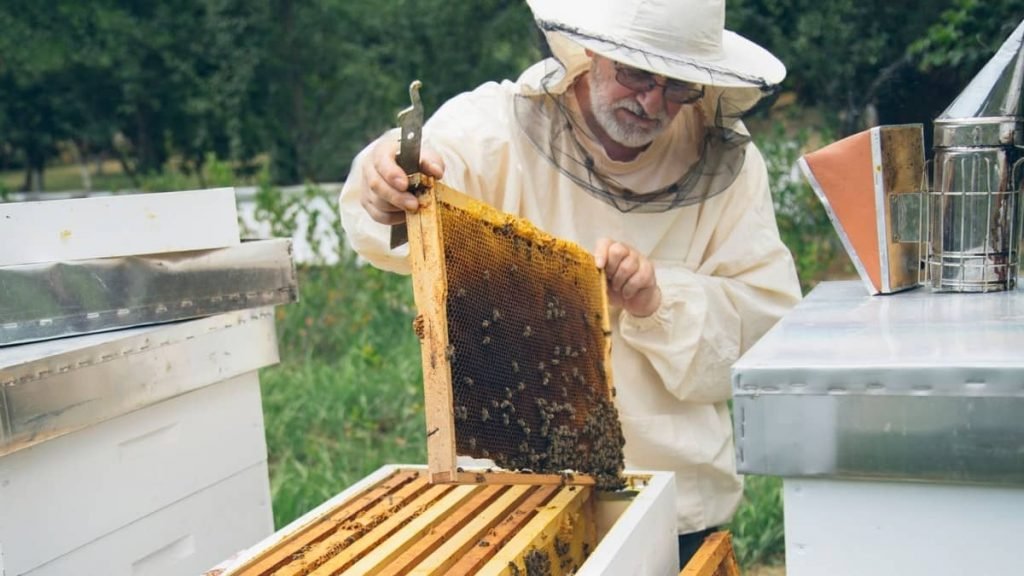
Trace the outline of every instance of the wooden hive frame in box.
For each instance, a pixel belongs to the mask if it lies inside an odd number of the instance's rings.
[[[679,576],[740,576],[741,572],[732,547],[730,531],[720,530],[709,535],[679,574]]]
[[[610,367],[610,333],[604,277],[589,253],[572,243],[549,236],[526,221],[498,211],[428,177],[420,177],[420,210],[407,216],[415,300],[419,311],[415,329],[421,340],[427,430],[428,468],[432,482],[482,482],[565,483],[565,469],[588,475],[578,480],[613,490],[621,486],[623,436],[612,398]],[[457,467],[457,454],[494,460],[501,468],[519,473],[466,473]]]
[[[283,576],[386,575],[513,575],[542,574],[554,576],[576,573],[597,543],[591,486],[571,485],[479,484],[430,484],[424,470],[399,468],[351,497],[337,503],[311,520],[260,546],[258,552],[228,568],[211,572],[206,576]]]

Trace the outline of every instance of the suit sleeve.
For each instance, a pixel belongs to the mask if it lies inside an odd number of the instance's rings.
[[[620,333],[625,343],[643,355],[660,377],[668,391],[683,401],[718,402],[731,398],[731,365],[788,310],[799,301],[801,294],[792,256],[779,237],[764,160],[751,143],[743,170],[721,200],[726,203],[720,213],[704,257],[696,271],[677,264],[655,262],[656,275],[663,294],[662,306],[650,317],[636,318],[623,311],[619,318]]]

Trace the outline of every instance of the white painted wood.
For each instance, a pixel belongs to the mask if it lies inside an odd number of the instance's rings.
[[[234,188],[220,188],[207,190],[138,194],[29,202],[0,203],[0,266],[56,261],[62,261],[219,248],[238,244],[240,240]]]
[[[1020,545],[1024,530],[1024,487],[1006,487],[818,479],[784,479],[784,498],[786,549],[786,572],[788,576],[999,576],[1022,573],[1024,569],[1024,548]]]
[[[267,462],[258,374],[252,371],[7,455],[0,458],[0,544],[4,548],[6,576],[21,575],[217,483],[241,471]],[[234,502],[226,500],[215,502],[210,511],[225,517],[246,511],[233,509]],[[232,553],[236,548],[218,549],[211,560]],[[263,499],[269,499],[269,488],[264,483]],[[85,570],[80,574],[102,573]]]
[[[577,572],[577,576],[619,576],[623,575],[674,576],[679,573],[679,560],[676,522],[675,487],[674,474],[669,472],[638,472],[628,471],[627,474],[651,474],[651,481],[623,508],[613,499],[604,500],[599,493],[596,507],[599,541],[594,551]]]
[[[261,462],[217,483],[32,570],[25,576],[62,576],[82,574],[93,574],[107,576],[177,576],[197,574],[228,552],[248,546],[272,532],[273,524],[268,489],[267,463]]]

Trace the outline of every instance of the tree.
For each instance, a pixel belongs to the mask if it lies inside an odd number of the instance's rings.
[[[784,87],[797,93],[803,103],[820,105],[836,112],[840,135],[846,135],[872,124],[918,122],[928,124],[947,106],[1024,16],[1024,8],[1018,0],[917,0],[906,2],[839,0],[816,2],[809,0],[729,0],[729,26],[772,50],[788,66],[789,74]]]
[[[271,119],[275,122],[273,153],[276,180],[293,182],[302,179],[343,179],[348,170],[351,159],[366,143],[394,124],[396,112],[408,105],[408,85],[414,78],[424,81],[423,100],[428,113],[452,95],[472,88],[484,81],[515,76],[538,56],[532,41],[532,20],[526,4],[518,1],[492,0],[453,3],[443,0],[393,0],[386,2],[362,3],[345,0],[279,1],[274,4],[274,21],[278,23],[273,38]]]
[[[5,32],[0,39],[0,128],[5,142],[20,153],[25,167],[24,190],[41,190],[45,162],[56,150],[56,142],[73,134],[80,108],[72,92],[75,73],[72,58],[74,48],[60,15],[36,3],[22,0],[13,0],[0,5],[0,26]]]
[[[395,113],[408,105],[407,87],[414,78],[424,81],[423,98],[428,114],[453,95],[489,80],[512,79],[541,55],[528,6],[520,0],[381,0],[373,3],[348,0],[276,0],[253,3],[242,0],[167,0],[155,3],[132,0],[50,1],[6,0],[0,10],[0,148],[4,161],[26,169],[26,185],[40,186],[43,169],[62,143],[73,142],[78,150],[118,154],[129,175],[167,170],[169,160],[184,171],[200,174],[208,157],[230,160],[244,170],[268,152],[276,183],[344,179],[354,153],[395,122]],[[784,86],[803,102],[831,110],[840,136],[874,123],[931,122],[993,53],[1024,13],[1019,0],[826,0],[729,0],[728,26],[770,49],[786,63],[790,72]]]

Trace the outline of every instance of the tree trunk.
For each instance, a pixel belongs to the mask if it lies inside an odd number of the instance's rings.
[[[302,101],[301,77],[298,72],[299,66],[294,62],[297,58],[295,46],[295,9],[291,2],[286,0],[278,3],[277,10],[277,21],[281,23],[279,32],[283,49],[277,57],[277,65],[283,72],[286,88],[281,91],[275,99],[275,106],[280,112],[279,116],[281,124],[275,139],[272,163],[272,176],[275,181],[289,183],[301,181],[302,154],[300,149]]]
[[[80,145],[76,139],[71,139],[71,150],[75,161],[79,168],[83,190],[87,193],[92,191],[92,182],[87,159],[82,152],[83,146]]]
[[[141,184],[136,172],[131,165],[123,150],[119,146],[115,145],[113,148],[124,173],[127,175],[132,184],[132,188],[141,189]]]
[[[28,192],[31,199],[36,200],[40,199],[43,188],[43,175],[45,168],[45,154],[41,146],[30,145],[25,148],[26,160],[26,171],[23,189]]]

